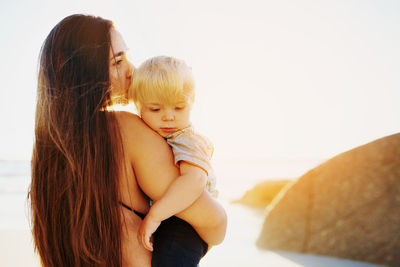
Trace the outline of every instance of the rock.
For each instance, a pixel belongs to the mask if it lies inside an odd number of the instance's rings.
[[[232,203],[237,203],[250,206],[256,208],[264,208],[271,203],[271,202],[284,187],[288,185],[292,181],[288,180],[277,180],[275,181],[265,181],[260,183],[256,185],[251,189],[244,194],[241,199],[233,201]]]
[[[258,247],[266,249],[294,251],[304,253],[317,254],[387,265],[392,266],[400,266],[400,134],[396,134],[372,142],[336,156],[305,174],[287,188],[284,194],[280,194],[268,208],[263,227],[257,242]]]

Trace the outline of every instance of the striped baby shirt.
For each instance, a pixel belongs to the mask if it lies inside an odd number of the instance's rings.
[[[200,134],[194,130],[193,125],[185,128],[167,136],[166,140],[172,149],[174,156],[174,160],[175,164],[179,167],[179,161],[185,161],[204,170],[207,174],[207,182],[206,189],[215,197],[217,197],[218,192],[216,189],[216,178],[212,167],[210,162],[214,151],[214,147],[211,141],[206,137]]]

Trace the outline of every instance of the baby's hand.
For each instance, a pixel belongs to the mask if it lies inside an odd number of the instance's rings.
[[[154,220],[149,214],[148,214],[142,222],[138,231],[138,240],[140,244],[141,242],[143,246],[150,251],[153,251],[153,247],[152,234],[156,231],[159,226],[161,222],[161,221]]]

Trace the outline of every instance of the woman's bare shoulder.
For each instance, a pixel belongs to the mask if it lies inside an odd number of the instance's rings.
[[[145,124],[141,118],[135,114],[123,111],[119,111],[115,113],[118,120],[124,142],[129,144],[130,146],[134,145],[136,148],[144,146],[149,146],[148,149],[159,149],[167,144],[162,137]]]
[[[125,128],[135,127],[140,127],[141,124],[145,124],[144,123],[138,115],[129,112],[123,111],[116,111],[112,113],[114,113],[120,125],[120,127]]]
[[[130,136],[130,137],[139,135],[142,136],[155,136],[156,133],[147,126],[144,122],[138,115],[131,113],[123,111],[118,111],[116,112],[115,112],[122,134],[125,135]]]

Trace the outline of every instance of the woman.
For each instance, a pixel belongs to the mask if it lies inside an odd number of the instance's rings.
[[[150,266],[151,254],[138,243],[137,231],[141,221],[140,215],[149,211],[148,196],[156,202],[175,178],[179,176],[179,172],[173,164],[172,154],[166,142],[156,133],[151,130],[135,115],[122,112],[108,112],[108,107],[114,103],[124,101],[130,82],[132,67],[125,57],[126,47],[120,34],[114,28],[111,22],[102,18],[82,15],[73,15],[64,19],[54,27],[46,39],[41,51],[35,129],[35,140],[32,159],[32,180],[30,192],[34,241],[44,266]],[[203,239],[211,246],[222,242],[226,228],[226,215],[222,207],[204,192],[201,197],[188,209],[177,215],[192,225]]]

